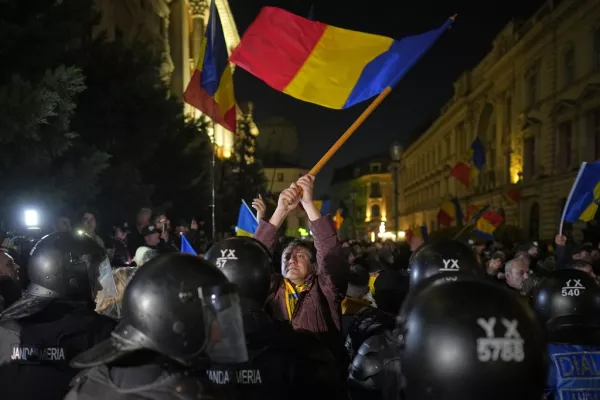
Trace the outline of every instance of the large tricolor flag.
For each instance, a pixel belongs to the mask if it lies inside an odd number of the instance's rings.
[[[239,45],[231,55],[230,61],[256,76],[275,89],[302,100],[335,109],[344,109],[382,93],[388,87],[393,87],[435,42],[451,24],[453,17],[439,28],[417,35],[397,40],[382,36],[343,29],[306,19],[278,8],[264,7],[257,18],[246,31]]]
[[[236,132],[236,106],[234,92],[232,71],[228,59],[227,47],[219,14],[214,0],[212,0],[210,10],[208,25],[203,40],[201,54],[198,64],[186,89],[184,95],[184,101],[198,109],[231,132]]]

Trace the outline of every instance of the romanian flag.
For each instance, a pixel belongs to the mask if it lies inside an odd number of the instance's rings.
[[[461,207],[458,198],[454,197],[453,198],[443,203],[438,213],[437,218],[438,221],[441,226],[451,226],[454,221],[462,221],[463,215]]]
[[[571,222],[580,221],[589,222],[595,218],[600,204],[600,161],[590,163],[582,163],[578,174],[576,178],[564,208],[562,220],[566,222]]]
[[[468,188],[470,184],[483,168],[485,164],[485,152],[482,141],[477,137],[472,143],[467,156],[467,162],[457,162],[451,171],[451,176]]]
[[[410,244],[413,238],[420,238],[425,243],[428,239],[428,229],[426,225],[423,225],[415,229],[409,228],[409,229],[405,231],[405,235],[406,241]]]
[[[236,229],[236,236],[245,236],[252,237],[258,227],[258,221],[253,213],[244,200],[240,207]]]
[[[474,208],[480,208],[476,206],[471,206],[470,210],[476,213],[473,217],[474,227],[472,233],[479,236],[490,240],[494,240],[493,234],[498,227],[503,221],[503,219],[501,215],[495,211],[491,210],[488,205],[476,211],[474,211]]]
[[[216,6],[215,0],[212,0],[208,24],[202,44],[201,57],[184,94],[184,101],[198,109],[231,132],[236,132],[236,106],[234,92],[232,71],[228,61],[228,56],[224,33]]]
[[[437,29],[398,40],[376,35],[343,29],[306,19],[278,8],[264,7],[257,18],[246,31],[239,45],[231,55],[230,61],[251,73],[275,89],[302,100],[335,109],[344,109],[377,95],[398,82],[452,23],[453,17]]]

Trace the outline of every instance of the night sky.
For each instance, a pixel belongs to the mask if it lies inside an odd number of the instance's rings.
[[[440,27],[452,14],[459,13],[453,26],[411,70],[379,107],[319,174],[317,181],[318,192],[324,193],[330,182],[333,168],[343,166],[361,157],[388,151],[389,146],[394,140],[407,144],[422,126],[439,115],[439,109],[452,97],[452,84],[464,70],[474,67],[490,50],[493,39],[512,17],[528,17],[544,2],[540,0],[495,0],[481,1],[457,0],[451,1],[409,0],[228,0],[241,35],[256,16],[262,6],[277,6],[307,18],[312,5],[314,19],[334,26],[398,38]],[[255,118],[260,129],[260,122],[270,116],[283,116],[298,127],[302,165],[312,167],[369,103],[362,103],[346,110],[333,110],[300,101],[275,90],[240,68],[236,68],[235,85],[237,101],[253,101],[255,105]]]

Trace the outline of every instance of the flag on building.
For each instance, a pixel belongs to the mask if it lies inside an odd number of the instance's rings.
[[[239,211],[238,220],[236,228],[236,236],[245,236],[252,237],[258,227],[259,222],[254,214],[246,203],[243,199]]]
[[[449,200],[443,203],[438,213],[437,218],[438,221],[441,226],[451,226],[454,221],[462,221],[463,215],[459,200],[455,196]]]
[[[183,233],[181,235],[181,250],[180,248],[181,253],[185,253],[190,254],[197,256],[198,255],[189,242]]]
[[[201,46],[200,58],[189,83],[184,93],[185,102],[196,108],[219,124],[235,134],[236,130],[236,105],[235,101],[232,70],[229,64],[224,32],[215,2],[212,0],[207,28]]]
[[[520,201],[521,197],[521,193],[519,188],[514,185],[511,185],[504,196],[507,201],[516,203]]]
[[[588,222],[594,219],[598,211],[600,200],[600,161],[590,163],[582,163],[564,208],[562,220],[570,223],[578,221]]]
[[[451,25],[453,18],[448,19],[441,27],[421,34],[397,40],[372,34],[343,29],[306,19],[279,8],[263,7],[258,17],[245,32],[239,45],[230,56],[230,61],[251,73],[275,89],[302,100],[335,109],[343,109],[373,97],[396,84]]]
[[[428,229],[426,225],[422,225],[422,226],[412,229],[414,228],[409,228],[409,229],[405,231],[405,235],[406,241],[410,244],[413,238],[418,238],[425,242],[428,240]]]
[[[451,176],[466,187],[469,187],[471,183],[483,168],[485,164],[485,152],[482,141],[477,137],[472,143],[466,157],[467,158],[466,162],[460,161],[455,164],[451,171]]]

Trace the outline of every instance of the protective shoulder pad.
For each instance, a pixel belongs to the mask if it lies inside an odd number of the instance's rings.
[[[380,390],[382,382],[385,363],[385,353],[388,349],[388,345],[384,334],[380,334],[367,339],[360,347],[358,353],[352,362],[348,382],[364,389],[373,390]]]
[[[178,379],[173,380],[172,385],[173,394],[178,398],[182,400],[213,399],[214,397],[209,394],[207,390],[207,386],[198,378],[190,375],[186,372],[176,378]]]

